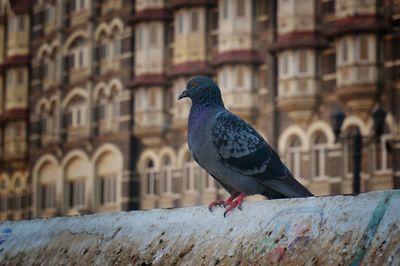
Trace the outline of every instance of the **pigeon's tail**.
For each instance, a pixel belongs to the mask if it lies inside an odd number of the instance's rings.
[[[292,197],[309,197],[314,196],[309,190],[300,183],[297,179],[293,177],[293,176],[289,171],[290,176],[287,181],[288,181],[288,185],[289,185],[297,192],[294,194],[298,194],[300,196],[295,196],[295,195]]]
[[[283,179],[274,179],[264,180],[263,183],[266,187],[265,196],[271,199],[288,198],[310,197],[314,195],[298,181],[293,176],[288,169],[288,175]]]

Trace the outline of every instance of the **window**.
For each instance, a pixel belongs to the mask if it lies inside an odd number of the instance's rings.
[[[199,21],[198,12],[196,11],[192,11],[191,16],[191,32],[197,32],[198,30],[198,26],[199,24],[198,19]]]
[[[142,44],[143,38],[142,29],[141,27],[137,27],[136,30],[136,46],[137,50],[143,49],[142,48]]]
[[[359,38],[359,59],[362,60],[367,60],[369,59],[368,46],[368,37],[365,35],[361,35]]]
[[[14,17],[12,17],[8,19],[7,29],[8,33],[10,33],[14,31],[15,31],[16,18]]]
[[[54,184],[44,184],[46,185],[42,185],[42,191],[41,189],[42,195],[42,209],[44,210],[48,210],[55,209],[56,207],[56,185]]]
[[[227,79],[228,73],[226,72],[228,72],[226,68],[224,68],[221,74],[221,79],[220,84],[221,82],[221,86],[224,90],[228,85],[227,84],[228,77]]]
[[[100,192],[101,190],[100,199],[100,204],[111,204],[116,202],[116,176],[114,175],[109,175],[111,176],[106,176],[100,177]]]
[[[289,54],[287,52],[283,52],[281,55],[281,70],[282,76],[287,76],[289,73]]]
[[[23,85],[24,81],[24,69],[20,68],[19,68],[17,72],[17,85]]]
[[[373,144],[373,153],[374,171],[377,173],[385,173],[390,172],[392,168],[392,164],[391,157],[387,150],[386,146],[386,142],[390,139],[391,136],[387,127],[385,129],[385,134],[381,136],[381,138],[380,142],[376,143]]]
[[[158,180],[157,174],[153,160],[149,159],[147,162],[145,170],[145,182],[146,186],[145,193],[147,195],[153,195],[158,193],[157,178]]]
[[[106,59],[108,54],[108,50],[107,47],[108,49],[107,43],[101,43],[99,47],[99,58],[100,60],[104,60]]]
[[[158,32],[157,29],[157,25],[154,25],[154,24],[150,26],[150,41],[149,45],[156,46],[157,44],[157,36]]]
[[[112,113],[112,117],[117,118],[119,116],[120,106],[120,102],[116,99],[115,98],[111,104]]]
[[[189,154],[188,154],[186,158],[186,160],[183,166],[183,173],[182,171],[183,176],[184,190],[188,192],[193,191],[195,191],[195,187],[196,175],[197,166],[196,162],[194,162]]]
[[[70,207],[73,208],[81,208],[85,206],[85,180],[83,179],[77,179],[79,180],[74,180],[69,182],[70,196]]]
[[[161,172],[161,192],[164,193],[171,193],[172,191],[172,168],[171,159],[167,156],[168,157],[164,157],[163,160]]]
[[[315,178],[320,178],[325,176],[325,170],[326,150],[327,140],[325,135],[323,133],[319,132],[318,132],[314,139],[311,149],[312,157],[311,155],[312,163],[312,176]]]
[[[183,14],[179,14],[178,17],[178,31],[181,35],[182,34],[184,30],[183,25],[184,21],[183,21],[184,19]]]
[[[70,117],[70,125],[73,127],[78,127],[82,126],[86,124],[86,108],[84,104],[83,103],[81,104],[76,104],[70,107],[69,113]]]
[[[228,0],[223,0],[223,5],[222,3],[223,7],[223,18],[226,19],[228,18],[228,10],[229,6],[227,5],[229,5]]]
[[[14,81],[13,80],[14,72],[10,70],[8,70],[7,73],[6,77],[6,81],[7,87],[11,87],[12,86]]]
[[[245,4],[244,0],[237,0],[237,17],[244,17],[245,15]]]
[[[49,23],[53,21],[54,13],[54,7],[50,6],[51,5],[46,5],[45,11],[44,13],[44,17],[45,23]]]
[[[153,108],[157,106],[157,101],[156,103],[157,97],[157,91],[155,89],[151,89],[148,91],[149,95],[149,106],[147,107]]]
[[[1,196],[0,194],[0,212],[6,212],[7,210],[7,204],[8,198],[6,194],[2,194]]]
[[[287,149],[287,164],[292,173],[295,178],[299,178],[301,173],[301,144],[300,140],[297,136],[293,138],[292,138]]]
[[[348,39],[346,38],[345,37],[342,41],[342,47],[341,45],[342,54],[341,58],[343,63],[347,62],[348,60],[348,48],[349,50],[348,43]]]
[[[84,68],[87,64],[85,41],[82,39],[77,39],[72,46],[71,50],[68,52],[69,56],[68,60],[69,68],[77,70]]]
[[[114,57],[120,54],[121,52],[121,40],[119,38],[115,37],[113,41],[113,55]]]
[[[307,51],[300,50],[298,53],[299,57],[299,73],[306,73],[308,69],[307,58]]]
[[[328,52],[330,53],[326,53],[322,54],[322,73],[323,75],[335,73],[336,71],[336,56],[335,52]]]
[[[80,11],[86,8],[86,0],[75,0],[74,4],[73,2],[74,7],[74,11]]]
[[[237,67],[237,86],[239,87],[243,87],[244,85],[244,68],[242,67]]]
[[[23,15],[19,15],[21,16],[18,16],[18,30],[20,31],[24,31],[25,27],[25,17]]]
[[[81,68],[84,66],[84,54],[82,49],[81,48],[78,52],[78,67]]]

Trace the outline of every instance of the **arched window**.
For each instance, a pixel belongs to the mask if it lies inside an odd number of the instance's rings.
[[[23,191],[22,190],[22,185],[20,177],[17,177],[14,182],[15,200],[15,211],[21,211],[23,207],[22,204]]]
[[[69,51],[68,52],[68,66],[70,70],[76,71],[81,70],[87,68],[88,62],[88,54],[86,45],[86,41],[82,38],[77,38],[72,44]]]
[[[41,167],[38,172],[39,186],[39,193],[37,193],[38,201],[40,206],[37,206],[40,208],[41,212],[48,213],[54,212],[56,208],[56,180],[61,177],[57,175],[57,169],[55,165],[49,162],[45,162]]]
[[[117,176],[119,170],[117,166],[117,158],[114,153],[110,152],[105,152],[107,153],[102,154],[100,158],[96,162],[96,175],[97,191],[98,203],[102,206],[112,206],[116,203],[117,199]]]
[[[56,140],[58,135],[57,124],[57,106],[56,102],[52,102],[49,110],[48,117],[47,128],[50,139],[50,141],[52,141]]]
[[[195,180],[196,174],[196,162],[192,160],[192,158],[189,153],[185,156],[185,161],[183,165],[183,183],[184,191],[188,192],[195,191],[195,186],[196,178]]]
[[[5,177],[3,177],[0,182],[0,213],[4,213],[7,211],[8,195],[8,185],[7,181]]]
[[[165,156],[162,160],[160,175],[161,173],[161,193],[165,193],[168,194],[172,193],[172,164],[171,160],[169,156]]]
[[[286,159],[288,168],[289,168],[295,178],[300,178],[301,176],[301,143],[300,139],[296,136],[295,136],[291,138],[287,148],[287,157]]]
[[[86,191],[88,175],[90,173],[85,169],[89,169],[89,162],[81,156],[76,156],[68,163],[65,169],[65,176],[67,184],[66,185],[66,192],[68,196],[68,207],[71,209],[80,210],[86,208],[87,202],[86,195],[87,195]]]
[[[155,165],[152,159],[148,159],[145,165],[144,178],[145,176],[145,195],[149,196],[153,196],[158,194],[159,192],[159,185],[157,172],[155,166]]]
[[[311,161],[312,169],[312,176],[315,178],[321,178],[326,176],[326,158],[327,140],[326,135],[321,132],[317,132],[314,136],[312,140],[311,154],[311,158],[312,162]]]

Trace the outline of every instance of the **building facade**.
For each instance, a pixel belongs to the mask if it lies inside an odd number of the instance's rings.
[[[11,3],[7,1],[0,1],[0,8],[0,116],[0,219],[22,219],[31,217],[30,206],[29,165],[27,156],[28,112],[29,67],[29,58],[30,54],[29,45],[30,22],[29,7],[23,3]]]
[[[400,66],[400,0],[276,0],[272,1],[250,0],[135,0],[72,1],[58,0],[20,1],[2,1],[0,25],[0,37],[1,157],[1,219],[12,219],[136,209],[163,208],[201,204],[227,197],[227,193],[193,161],[186,143],[186,126],[191,101],[176,101],[189,78],[196,75],[207,75],[213,78],[221,88],[225,106],[252,124],[278,152],[297,178],[316,195],[352,193],[352,144],[350,140],[336,142],[330,123],[330,115],[338,106],[347,113],[343,128],[344,135],[350,135],[355,127],[359,127],[364,138],[361,188],[365,191],[396,188],[400,186],[399,140]],[[371,113],[377,105],[383,106],[387,112],[384,134],[379,142],[371,141],[374,129]],[[18,150],[18,158],[5,156],[10,149]],[[28,195],[17,204],[16,195]]]

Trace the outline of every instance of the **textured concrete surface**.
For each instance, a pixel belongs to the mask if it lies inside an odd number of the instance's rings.
[[[344,196],[268,201],[244,203],[242,211],[236,210],[226,218],[223,217],[223,208],[218,208],[211,214],[205,206],[167,210],[135,211],[64,218],[38,219],[29,221],[7,222],[0,223],[0,264],[19,265],[23,264],[32,265],[88,264],[105,265],[150,265],[298,265],[400,265],[400,191],[382,191],[362,194],[356,197]]]

